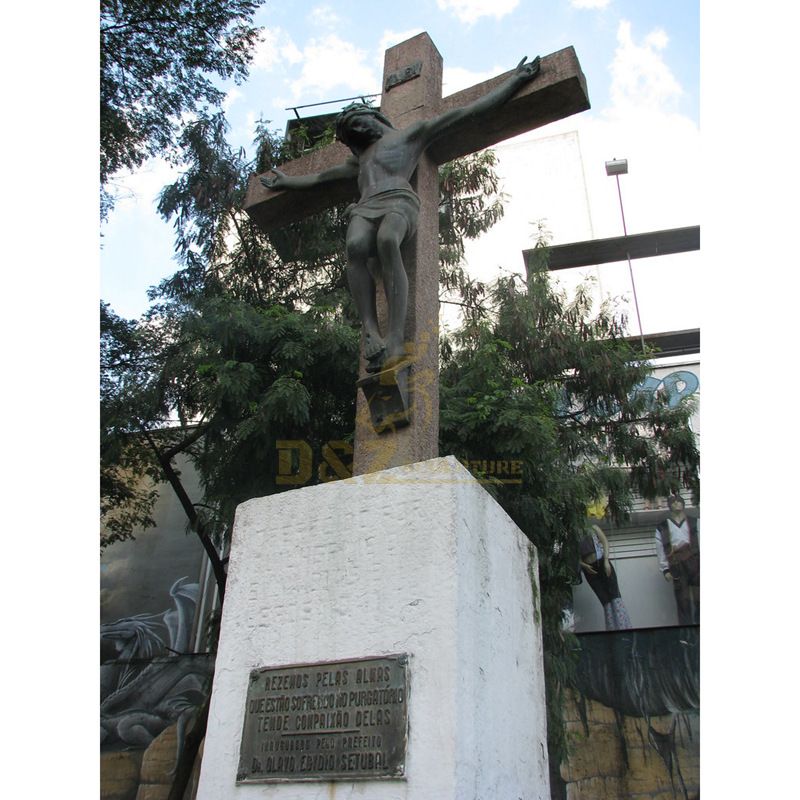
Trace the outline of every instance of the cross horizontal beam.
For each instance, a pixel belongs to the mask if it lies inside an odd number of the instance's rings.
[[[431,145],[429,152],[436,162],[440,164],[493,145],[512,137],[590,108],[586,82],[574,49],[571,46],[541,58],[541,70],[535,80],[525,85],[517,94],[488,117],[473,118],[461,125],[457,136],[446,137]],[[438,113],[465,106],[491,91],[506,80],[513,70],[443,98]]]
[[[590,108],[585,79],[573,47],[568,47],[541,58],[541,69],[535,80],[525,86],[509,101],[488,117],[473,118],[462,123],[457,134],[443,138],[429,147],[429,154],[436,163],[440,164],[490,146],[511,137]],[[265,231],[274,230],[323,210],[337,203],[357,199],[357,188],[354,179],[327,184],[324,192],[274,191],[263,186],[256,175],[251,175],[243,207],[254,222]],[[303,175],[316,173],[342,163],[350,153],[344,145],[337,142],[280,166],[287,175]],[[431,110],[434,115],[466,105],[490,91],[509,76],[511,71],[442,99],[438,107]],[[399,127],[403,127],[403,120],[393,120]]]

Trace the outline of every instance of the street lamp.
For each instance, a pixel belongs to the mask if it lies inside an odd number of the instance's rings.
[[[616,180],[620,206],[624,236],[628,236],[620,187],[619,176],[628,173],[628,164],[627,159],[616,159],[605,162],[605,167],[607,176],[614,176]],[[642,351],[644,353],[645,346],[634,277],[629,252],[626,246],[626,255],[628,263],[636,313],[639,328]]]

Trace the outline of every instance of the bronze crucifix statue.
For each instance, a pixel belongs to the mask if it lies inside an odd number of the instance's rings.
[[[488,113],[508,100],[519,88],[537,75],[540,67],[539,57],[528,63],[525,56],[510,77],[499,86],[466,106],[450,110],[432,118],[417,121],[399,130],[377,109],[364,104],[353,104],[344,109],[336,122],[336,138],[349,147],[352,154],[344,163],[314,174],[290,176],[275,168],[275,177],[261,176],[261,184],[270,189],[308,189],[344,179],[357,179],[361,199],[348,207],[349,222],[346,241],[348,282],[364,327],[364,349],[368,372],[375,373],[395,366],[408,356],[404,334],[408,296],[408,282],[400,247],[416,230],[420,199],[409,183],[422,155],[433,142],[452,133],[466,119]],[[375,277],[379,268],[389,312],[386,336],[381,336],[377,314]]]
[[[442,58],[428,35],[423,33],[386,50],[380,109],[349,108],[340,118],[340,140],[281,165],[280,172],[251,177],[245,203],[248,214],[264,231],[272,231],[341,202],[351,202],[348,239],[349,281],[364,324],[363,377],[358,382],[353,472],[358,475],[437,457],[439,402],[438,375],[439,252],[438,247],[438,165],[589,108],[585,81],[573,48],[568,47],[476,85],[442,97]],[[384,291],[376,293],[375,284],[383,260]],[[384,398],[401,399],[399,415]],[[392,252],[384,259],[378,257],[379,247]]]

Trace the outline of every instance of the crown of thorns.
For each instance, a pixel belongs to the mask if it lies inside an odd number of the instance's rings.
[[[346,129],[350,120],[359,115],[370,115],[376,118],[384,124],[393,128],[392,123],[375,107],[362,103],[352,103],[343,109],[336,121],[335,132],[337,140],[346,141]]]

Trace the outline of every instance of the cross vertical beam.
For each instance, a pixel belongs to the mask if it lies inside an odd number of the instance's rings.
[[[412,424],[389,433],[375,433],[364,393],[358,391],[353,466],[354,475],[364,474],[437,457],[439,408],[438,379],[439,266],[438,221],[439,192],[437,165],[428,154],[423,154],[411,183],[420,198],[421,209],[416,233],[403,247],[403,258],[409,283],[408,310],[405,327],[405,339],[411,349],[413,364],[410,376]],[[423,33],[385,51],[381,110],[398,129],[436,114],[441,101],[443,60],[427,33]],[[419,75],[385,90],[392,75],[402,75],[406,68],[419,62],[423,65]],[[378,293],[378,313],[382,328],[386,325],[386,302],[380,287]],[[365,362],[362,357],[360,373],[364,372]]]

